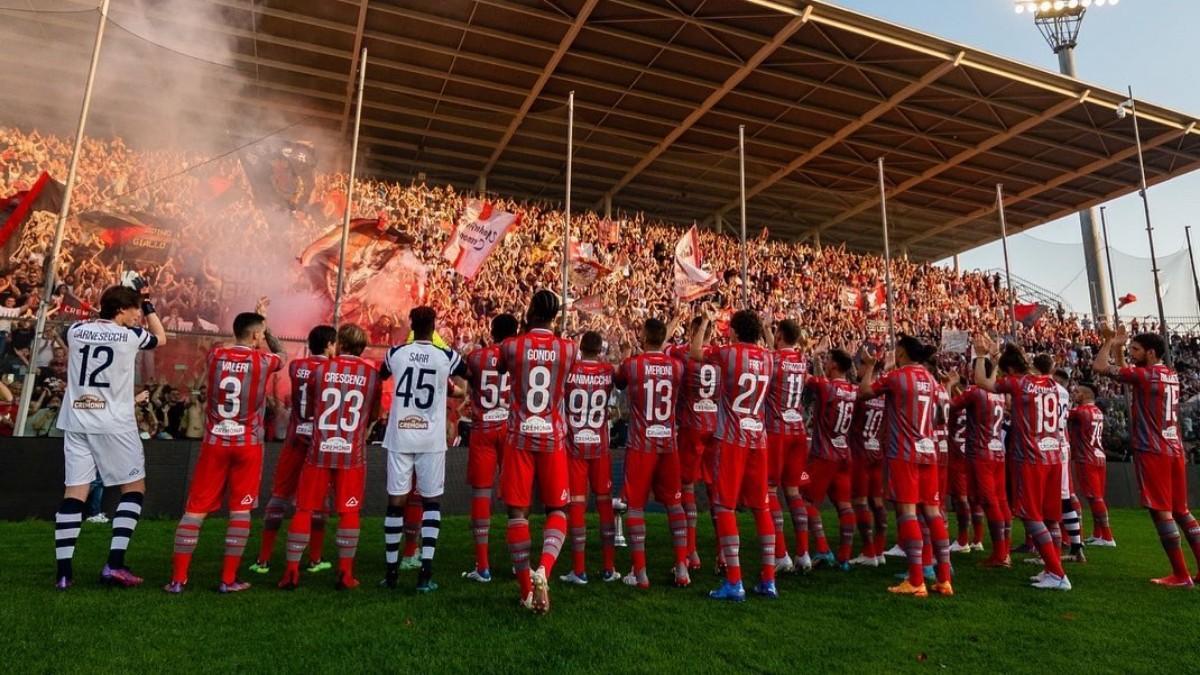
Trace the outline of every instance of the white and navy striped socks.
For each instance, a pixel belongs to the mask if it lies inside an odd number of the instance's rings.
[[[400,550],[404,524],[404,505],[388,505],[384,522],[385,544],[385,560],[389,573],[393,573],[398,570]]]
[[[125,554],[140,518],[145,494],[141,492],[129,492],[123,494],[116,510],[112,523],[112,537],[108,562],[108,566],[114,570],[126,568],[125,559]]]
[[[432,563],[440,531],[441,514],[440,509],[440,502],[432,499],[423,499],[423,515],[421,531],[421,548],[420,552],[421,564],[420,578],[429,579],[432,574]]]
[[[84,502],[78,499],[66,498],[62,502],[58,511],[55,515],[55,549],[57,564],[57,578],[70,580],[73,576],[72,561],[77,540],[80,533],[84,506]]]

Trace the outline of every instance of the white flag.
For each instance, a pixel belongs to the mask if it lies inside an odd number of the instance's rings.
[[[519,220],[519,216],[494,208],[491,203],[478,200],[468,200],[464,214],[455,230],[451,235],[443,251],[443,257],[450,262],[458,273],[469,279],[474,277],[494,247]]]
[[[675,293],[682,301],[691,301],[712,292],[719,280],[715,275],[701,268],[703,260],[698,245],[697,227],[695,225],[678,241],[675,251]]]

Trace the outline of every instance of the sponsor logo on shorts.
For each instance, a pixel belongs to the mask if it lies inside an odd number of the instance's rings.
[[[800,479],[802,481],[809,481],[811,480],[809,474],[805,471],[804,470],[801,474]]]
[[[128,477],[134,477],[140,475],[142,471],[141,470],[140,468],[134,468],[129,472]]]
[[[560,500],[565,501],[567,501],[569,497],[569,493],[567,489],[565,489],[561,492],[560,499]]]
[[[429,429],[429,422],[423,417],[412,415],[407,417],[401,418],[397,421],[397,429],[402,430],[425,430]]]
[[[321,442],[319,448],[320,452],[343,454],[347,454],[351,453],[353,447],[351,443],[344,439],[339,437],[335,437]]]
[[[107,408],[107,402],[101,398],[90,394],[86,394],[72,402],[72,408],[76,410],[101,410]]]
[[[242,505],[251,506],[254,504],[255,500],[253,496],[247,493],[242,499],[240,503]]]
[[[553,432],[553,424],[544,418],[536,416],[531,416],[521,422],[519,429],[521,433],[528,434],[549,434]]]
[[[350,497],[345,503],[345,507],[356,507],[360,504],[356,497]]]

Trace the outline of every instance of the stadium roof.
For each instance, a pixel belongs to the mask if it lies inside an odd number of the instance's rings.
[[[369,48],[362,133],[369,172],[405,180],[423,173],[431,180],[473,186],[484,174],[489,192],[557,201],[563,199],[567,93],[576,92],[573,207],[600,209],[607,194],[615,209],[637,210],[674,222],[738,221],[738,124],[746,124],[748,212],[751,235],[763,226],[782,238],[813,238],[859,250],[881,250],[876,158],[886,157],[892,247],[918,259],[937,259],[998,238],[994,185],[1005,184],[1007,221],[1012,231],[1026,229],[1135,191],[1138,177],[1132,122],[1113,113],[1127,96],[817,1],[783,0],[311,0],[203,0],[223,8],[223,24],[203,27],[235,37],[235,64],[253,77],[268,104],[303,110],[342,132],[352,119],[353,76],[360,47]],[[1200,168],[1200,132],[1193,117],[1164,108],[1138,103],[1149,181],[1153,184]]]

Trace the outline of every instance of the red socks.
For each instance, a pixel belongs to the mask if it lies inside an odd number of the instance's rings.
[[[761,580],[769,582],[774,582],[776,569],[775,562],[776,538],[772,515],[769,509],[754,509],[756,531],[759,538],[762,552],[761,571]]]

